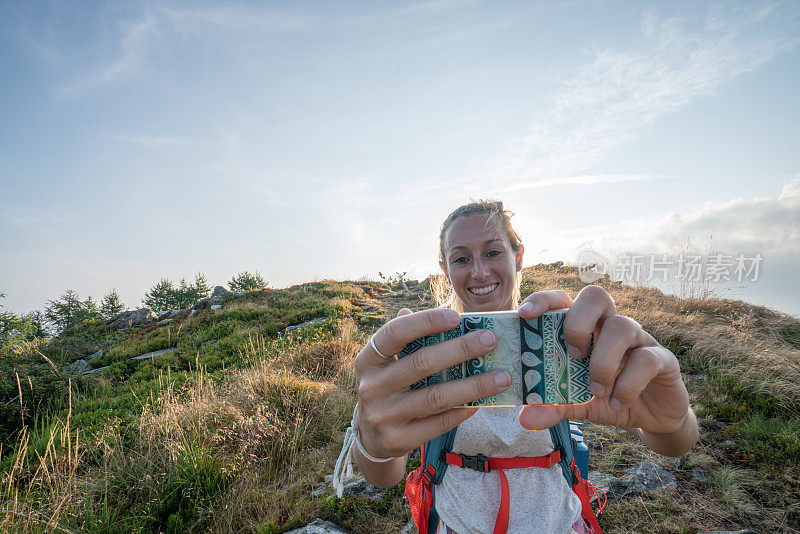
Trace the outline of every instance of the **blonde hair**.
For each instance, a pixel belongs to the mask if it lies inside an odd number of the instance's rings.
[[[461,206],[456,209],[446,218],[442,224],[439,237],[439,258],[440,264],[446,266],[446,257],[444,247],[444,241],[447,230],[456,219],[476,214],[487,214],[487,228],[492,228],[499,233],[505,234],[515,254],[519,252],[522,246],[521,238],[513,228],[510,219],[514,212],[504,209],[502,201],[486,200],[479,200]],[[447,276],[443,274],[432,276],[430,280],[431,291],[438,306],[452,309],[461,313],[464,312],[463,303],[457,295]],[[521,271],[517,269],[512,297],[513,310],[517,308],[520,295]]]

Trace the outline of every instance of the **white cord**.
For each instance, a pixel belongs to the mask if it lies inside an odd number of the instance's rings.
[[[352,462],[352,444],[356,444],[364,457],[373,462],[382,463],[395,459],[394,457],[384,458],[377,458],[369,454],[364,448],[359,438],[357,420],[358,404],[357,402],[350,425],[345,433],[344,443],[334,469],[332,484],[336,491],[337,497],[341,498],[345,483],[354,477]]]

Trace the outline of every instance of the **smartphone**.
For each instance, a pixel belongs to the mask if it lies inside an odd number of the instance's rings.
[[[418,389],[449,380],[455,380],[497,369],[506,369],[512,377],[511,386],[504,392],[468,403],[463,406],[510,406],[530,404],[575,404],[588,402],[593,396],[589,388],[589,358],[574,358],[568,355],[564,339],[563,324],[567,309],[547,312],[534,320],[523,319],[514,311],[471,313],[462,313],[460,324],[454,329],[415,340],[404,347],[398,356],[405,357],[424,347],[443,342],[476,330],[487,329],[494,332],[498,341],[497,347],[489,353],[466,361],[427,377],[413,385],[410,389]]]

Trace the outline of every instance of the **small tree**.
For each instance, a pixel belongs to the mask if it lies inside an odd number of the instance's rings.
[[[142,301],[144,305],[158,313],[162,313],[172,309],[176,309],[177,297],[176,290],[173,286],[172,282],[166,279],[161,279],[158,283],[149,290]]]
[[[103,300],[102,300],[99,312],[103,319],[107,320],[126,310],[126,306],[122,303],[120,298],[115,289],[112,289],[111,292],[104,296]]]
[[[176,288],[170,280],[163,279],[146,294],[142,302],[148,307],[159,313],[171,310],[183,309],[191,306],[197,301],[210,295],[211,290],[205,277],[202,273],[197,273],[193,283],[188,283],[185,279],[181,279]]]
[[[249,291],[263,289],[267,287],[267,284],[257,271],[254,275],[246,271],[236,274],[228,284],[231,291]]]
[[[198,272],[195,276],[195,280],[194,287],[197,293],[197,300],[208,297],[210,294],[211,296],[212,289],[208,283],[203,273]]]
[[[45,310],[44,319],[56,334],[60,334],[73,329],[84,322],[99,319],[100,315],[96,305],[91,297],[82,302],[79,298],[78,294],[69,288],[58,300],[49,300]]]

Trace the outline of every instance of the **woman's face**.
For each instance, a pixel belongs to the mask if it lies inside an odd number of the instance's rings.
[[[512,299],[516,278],[516,273],[521,267],[523,248],[515,254],[506,234],[487,225],[488,216],[484,214],[475,214],[461,217],[453,221],[445,233],[444,244],[445,261],[442,268],[449,279],[466,312],[506,310],[515,309]]]

